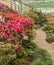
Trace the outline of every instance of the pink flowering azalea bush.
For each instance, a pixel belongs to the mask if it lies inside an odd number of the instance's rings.
[[[0,9],[6,10],[6,5],[4,5],[4,4],[0,2]]]
[[[17,11],[13,10],[12,9],[1,2],[0,3],[0,12],[8,12],[11,13],[9,12],[15,13],[19,13]]]
[[[23,42],[25,40],[30,40],[33,35],[33,32],[34,20],[30,18],[24,17],[18,14],[17,12],[10,9],[8,8],[10,7],[8,7],[2,3],[0,1],[0,13],[1,11],[0,16],[0,53],[1,51],[0,56],[0,65],[21,65],[21,64],[23,61],[26,65],[27,58],[31,60],[30,62],[29,60],[29,63],[27,61],[27,65],[28,64],[31,62],[32,61],[29,55],[31,54],[29,52],[28,54],[29,50],[28,52],[25,50],[29,48],[25,47],[27,48],[24,47],[27,46],[27,45],[24,45]],[[25,44],[28,44],[26,41]],[[29,44],[28,47],[30,47]]]
[[[1,56],[4,56],[6,52],[8,53],[6,55],[7,55],[8,59],[6,58],[6,61],[5,62],[8,62],[11,63],[12,62],[12,56],[14,56],[13,58],[16,59],[16,58],[22,57],[26,55],[27,56],[25,53],[26,51],[23,50],[25,50],[23,45],[22,45],[22,41],[27,37],[27,40],[30,40],[30,38],[33,35],[33,25],[34,25],[34,22],[33,19],[30,18],[28,18],[21,16],[19,14],[13,14],[13,13],[3,13],[1,15],[4,20],[4,21],[0,21],[0,41],[2,41],[3,42],[3,44],[1,44],[1,46],[3,45],[3,47],[4,49]],[[2,47],[1,48],[2,49]],[[5,48],[5,47],[7,47]],[[5,53],[3,54],[3,53]],[[10,54],[8,55],[8,54]],[[29,37],[30,36],[30,37]],[[7,49],[6,49],[7,48]],[[6,50],[5,49],[6,49]],[[10,57],[11,56],[11,57]],[[9,60],[8,60],[9,59]],[[8,61],[7,61],[8,60]],[[2,61],[1,62],[2,62]]]
[[[21,16],[21,17],[18,15],[17,14],[13,14],[12,13],[9,15],[9,13],[7,15],[8,15],[7,18],[5,16],[3,16],[5,18],[5,22],[2,22],[0,23],[0,32],[2,33],[0,34],[0,38],[5,39],[5,40],[7,39],[7,40],[13,39],[13,40],[16,40],[15,42],[18,41],[22,40],[24,36],[28,36],[28,35],[31,35],[32,36],[32,29],[33,29],[34,21],[30,18],[23,17]],[[10,16],[12,16],[11,18]],[[6,21],[6,19],[8,20]],[[17,16],[16,15],[17,15]],[[9,17],[10,17],[10,18]]]

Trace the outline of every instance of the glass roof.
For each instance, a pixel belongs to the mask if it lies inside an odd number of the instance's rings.
[[[31,0],[13,0],[11,1],[18,2],[19,2],[29,7],[34,8],[54,8],[54,1],[52,0],[33,0],[35,1]],[[38,1],[40,2],[37,2]]]
[[[15,2],[20,2],[22,0],[11,0]]]
[[[22,2],[22,4],[23,4],[30,7],[35,8],[54,8],[54,1],[52,2],[39,2],[35,1],[37,2]]]

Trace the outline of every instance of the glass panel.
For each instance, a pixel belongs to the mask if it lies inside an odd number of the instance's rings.
[[[16,2],[16,9],[18,12],[18,2]]]
[[[16,10],[15,9],[15,4],[16,3],[12,2],[12,9]]]

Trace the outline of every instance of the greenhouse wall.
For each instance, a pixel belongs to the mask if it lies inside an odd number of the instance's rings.
[[[43,13],[54,13],[54,7],[51,6],[50,8],[50,5],[47,5],[47,3],[45,5],[41,5],[41,3],[40,3],[41,7],[39,7],[39,5],[37,5],[38,4],[38,1],[40,2],[43,2],[44,3],[44,2],[48,2],[48,4],[52,4],[54,6],[54,1],[53,0],[35,0],[33,1],[33,0],[25,0],[23,1],[21,0],[19,1],[19,0],[13,0],[11,1],[11,8],[18,11],[21,14],[25,13],[26,11],[29,11],[30,8],[34,7],[34,9],[38,10],[38,11],[42,11]],[[36,9],[35,6],[32,6],[32,5],[35,5],[33,4],[31,5],[31,7],[29,7],[30,6],[29,1],[31,3],[31,2],[36,2],[37,4],[36,4]],[[45,6],[47,5],[47,7],[44,7]],[[27,4],[25,5],[25,4]],[[37,2],[36,1],[37,1]],[[50,2],[51,1],[51,2]],[[23,2],[23,3],[22,2]],[[27,2],[28,2],[28,3]],[[29,6],[28,5],[29,5]],[[43,7],[42,7],[43,6]]]

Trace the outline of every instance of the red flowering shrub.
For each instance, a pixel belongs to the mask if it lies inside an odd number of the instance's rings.
[[[26,57],[28,55],[24,53],[25,52],[27,53],[27,51],[25,49],[22,43],[23,39],[27,39],[28,40],[32,37],[29,38],[29,36],[32,36],[32,33],[33,31],[32,30],[33,30],[34,21],[31,18],[26,18],[26,17],[24,17],[18,14],[18,12],[14,11],[13,10],[6,6],[6,9],[5,10],[1,7],[1,10],[0,11],[1,13],[0,13],[0,39],[2,42],[5,42],[3,44],[2,43],[0,47],[1,47],[1,49],[3,49],[3,51],[1,50],[2,53],[1,56],[2,57],[1,65],[4,65],[5,63],[3,63],[3,59],[5,62],[7,62],[7,65],[9,65],[10,64],[10,65],[16,65],[16,64],[13,64],[12,61],[14,61],[15,58],[16,60],[19,59],[19,57],[22,57],[22,56]],[[6,60],[4,60],[4,55]],[[3,45],[4,47],[1,47]],[[25,38],[26,36],[27,38]],[[11,62],[12,64],[10,64]],[[18,62],[17,65],[18,65]],[[27,39],[28,38],[28,39]],[[3,48],[4,48],[4,49]],[[0,58],[1,59],[1,58]],[[8,61],[7,61],[8,60]]]
[[[22,56],[26,57],[26,56],[30,54],[28,53],[29,54],[24,54],[28,52],[26,51],[23,44],[21,43],[23,43],[23,39],[25,39],[30,40],[32,35],[34,34],[32,34],[33,30],[32,32],[33,28],[34,22],[31,18],[27,18],[22,16],[17,13],[19,12],[14,11],[8,7],[6,6],[5,5],[6,9],[4,11],[4,8],[0,7],[1,10],[0,11],[1,12],[0,15],[0,42],[1,40],[3,44],[0,45],[0,50],[1,54],[0,54],[2,58],[2,61],[0,57],[1,62],[0,65],[4,65],[6,62],[7,64],[6,65],[10,65],[8,64],[13,65],[17,65],[12,62],[14,62],[14,58],[16,60],[18,60],[20,56],[22,59]],[[17,62],[17,64],[18,65],[19,62]],[[30,39],[29,37],[30,35]],[[4,62],[5,60],[5,63]],[[11,63],[13,64],[10,64]]]
[[[27,36],[32,35],[32,30],[34,23],[34,22],[31,18],[27,18],[19,15],[20,14],[7,13],[2,13],[2,16],[5,20],[4,22],[0,22],[0,38],[6,41],[4,42],[7,43],[11,43],[9,44],[19,45],[19,49],[18,47],[19,50],[16,51],[20,52],[22,49],[23,48],[21,42],[22,44],[21,40],[22,41],[24,37],[25,36],[29,37]],[[6,20],[6,19],[7,19],[8,20]]]
[[[3,12],[5,13],[1,13],[2,17],[12,19],[16,19],[20,17],[23,17],[18,14],[14,14],[13,12],[9,13],[7,13]]]

